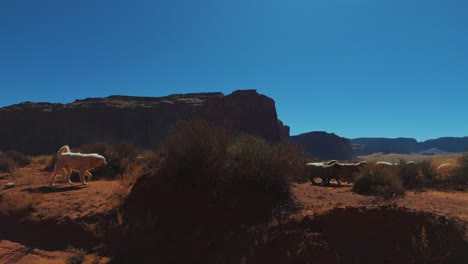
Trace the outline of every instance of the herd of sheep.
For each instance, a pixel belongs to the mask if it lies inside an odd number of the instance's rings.
[[[352,163],[341,163],[335,160],[324,162],[314,162],[306,164],[306,172],[308,176],[313,184],[330,185],[330,180],[335,179],[338,184],[341,185],[340,180],[351,184],[361,173],[363,166],[367,164],[367,162],[363,161]],[[444,163],[437,167],[436,171],[437,175],[448,175],[458,166],[450,163]],[[397,163],[392,163],[384,161],[377,161],[375,164],[375,168],[379,170],[391,170],[396,169],[399,164]],[[407,166],[416,168],[417,164],[413,161],[409,161],[405,163]],[[320,181],[316,180],[320,179]]]

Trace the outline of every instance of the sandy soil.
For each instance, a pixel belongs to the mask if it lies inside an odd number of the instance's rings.
[[[22,221],[41,223],[51,221],[59,223],[64,222],[70,223],[77,222],[86,226],[82,219],[92,218],[97,215],[112,209],[112,195],[118,186],[118,181],[91,180],[90,184],[84,185],[77,183],[70,185],[63,177],[57,176],[56,187],[53,188],[49,187],[51,173],[43,170],[43,166],[39,165],[32,165],[25,168],[20,169],[11,174],[4,174],[0,175],[1,194],[17,199],[20,205],[26,202],[33,205],[34,210]],[[70,244],[66,241],[63,242],[63,248],[60,250],[50,250],[55,246],[47,246],[43,249],[6,240],[0,240],[0,263],[64,263],[68,256],[74,254],[65,250]],[[110,260],[87,252],[84,263],[106,263]],[[15,182],[15,187],[9,189],[3,188],[9,182]]]
[[[119,187],[118,181],[92,179],[88,185],[84,186],[78,183],[71,185],[67,183],[63,177],[58,177],[55,188],[48,187],[51,173],[43,170],[41,165],[32,165],[18,170],[13,174],[0,174],[0,194],[15,197],[31,204],[33,208],[24,219],[28,222],[57,222],[68,221],[74,223],[80,222],[86,228],[86,219],[90,219],[113,209],[114,205],[112,196]],[[380,201],[371,196],[364,196],[353,193],[350,185],[331,187],[314,186],[307,183],[293,184],[293,193],[296,199],[301,205],[300,215],[311,215],[322,214],[336,207],[363,206],[367,207],[378,206],[388,202]],[[390,202],[395,206],[408,208],[412,210],[436,213],[459,221],[468,229],[468,193],[449,191],[440,191],[428,190],[423,192],[409,192],[403,197]],[[22,244],[22,240],[17,240],[13,237],[8,237],[9,240],[0,240],[0,263],[63,263],[71,253],[66,251],[67,241],[63,242],[64,246],[58,249],[51,247],[38,248],[30,244]],[[109,259],[88,251],[84,263],[107,263]],[[12,181],[16,183],[15,187],[7,189],[3,186]],[[0,215],[5,215],[5,208],[0,208]],[[5,238],[0,231],[0,239]],[[0,203],[0,207],[6,205]]]
[[[377,200],[372,196],[365,196],[357,194],[351,191],[353,185],[343,185],[343,187],[325,187],[307,184],[293,184],[293,192],[296,198],[304,206],[300,214],[320,214],[337,207],[362,206],[376,206],[388,204],[390,203],[399,207],[403,207],[414,210],[439,214],[450,218],[459,219],[463,222],[468,222],[468,193],[456,191],[444,191],[428,190],[420,192],[408,191],[405,196],[388,202]]]

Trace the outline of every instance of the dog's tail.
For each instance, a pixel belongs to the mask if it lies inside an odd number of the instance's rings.
[[[68,145],[65,145],[61,147],[57,153],[58,158],[60,156],[61,156],[62,153],[70,152],[70,149]]]

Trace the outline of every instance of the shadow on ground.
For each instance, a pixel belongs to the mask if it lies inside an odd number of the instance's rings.
[[[30,193],[43,193],[62,192],[78,190],[86,187],[81,185],[80,186],[76,185],[72,185],[72,186],[59,187],[41,186],[43,187],[31,188],[23,189],[22,191]]]

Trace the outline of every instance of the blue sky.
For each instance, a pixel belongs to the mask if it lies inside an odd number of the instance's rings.
[[[291,128],[291,134],[320,130],[346,137],[413,137],[420,140],[445,136],[468,136],[468,1],[460,0],[293,0],[283,1],[275,0],[197,1],[187,0],[149,1],[69,0],[1,0],[0,5],[0,107],[25,101],[71,102],[77,99],[115,95],[162,96],[177,93],[221,91],[226,94],[238,89],[253,89],[275,99],[279,118]]]

